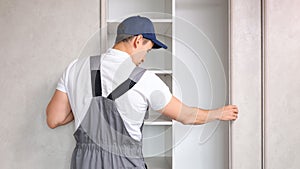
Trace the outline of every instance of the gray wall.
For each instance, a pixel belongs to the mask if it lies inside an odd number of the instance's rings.
[[[299,108],[300,104],[300,78],[299,74],[300,60],[300,13],[299,9],[300,5],[300,0],[294,0],[284,1],[276,0],[266,0],[266,20],[265,24],[266,28],[265,43],[265,163],[266,169],[296,169],[300,168],[300,125],[299,121],[300,117],[300,112]]]
[[[99,27],[99,0],[94,0],[90,1],[78,0],[67,1],[61,0],[46,1],[38,0],[30,0],[26,1],[16,0],[0,0],[0,54],[1,58],[0,67],[0,91],[1,95],[0,110],[1,119],[0,130],[0,169],[65,169],[69,168],[69,162],[73,147],[75,143],[72,136],[74,128],[73,123],[53,130],[48,128],[46,122],[45,109],[55,89],[58,80],[66,66],[74,59],[78,57],[81,49],[89,38]]]
[[[231,98],[233,103],[238,105],[240,112],[239,119],[232,124],[232,169],[298,169],[300,166],[300,136],[299,131],[300,127],[299,123],[300,115],[299,111],[300,99],[300,77],[298,73],[300,65],[300,47],[299,43],[300,39],[300,12],[299,10],[300,2],[296,0],[285,1],[277,0],[250,0],[246,1],[232,0],[231,21],[232,30],[231,39],[232,44],[231,55]],[[261,12],[261,2],[266,2],[263,8],[264,16]],[[264,34],[260,33],[264,30]]]

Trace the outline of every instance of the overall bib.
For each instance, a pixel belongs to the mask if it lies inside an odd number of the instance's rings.
[[[115,100],[134,86],[145,72],[145,69],[139,67],[135,67],[128,79],[122,83],[106,97],[102,96],[100,68],[100,56],[91,56],[90,59],[91,85],[93,96],[88,109],[88,110],[79,126],[75,132],[74,135],[76,142],[76,146],[73,152],[71,162],[71,169],[143,169],[147,168],[142,153],[142,141],[137,141],[130,136],[118,111],[116,105]],[[142,131],[143,124],[141,128]]]

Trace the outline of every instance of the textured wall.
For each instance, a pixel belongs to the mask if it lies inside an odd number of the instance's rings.
[[[232,0],[232,58],[231,62],[232,82],[232,103],[239,105],[240,112],[239,120],[233,123],[232,128],[232,169],[256,169],[264,167],[266,169],[297,169],[300,165],[300,136],[299,131],[300,127],[299,122],[300,116],[299,109],[300,101],[300,77],[297,73],[300,65],[300,59],[299,55],[300,51],[300,14],[299,10],[300,2],[296,0],[287,1],[273,0],[266,0],[264,8],[265,13],[264,20],[265,32],[264,37],[264,55],[261,55],[261,34],[260,1],[238,1]],[[264,98],[263,102],[264,106],[264,128],[261,129],[261,101],[262,83],[261,78],[262,72],[264,75]],[[263,148],[261,132],[264,129],[264,147]],[[261,64],[264,64],[264,72],[261,71]],[[262,62],[261,57],[264,57],[264,63]]]
[[[298,169],[300,166],[300,133],[299,135],[300,127],[299,121],[300,117],[299,104],[300,106],[300,78],[299,74],[300,60],[300,10],[299,12],[300,1],[296,0],[283,1],[279,0],[266,0],[266,57],[266,67],[265,72],[266,76],[265,81],[266,98],[265,102],[266,110],[265,120],[266,126],[265,134],[266,140],[266,154],[265,158],[266,162],[266,169]]]
[[[16,0],[0,0],[0,55],[1,59],[0,64],[0,91],[1,95],[0,110],[1,121],[0,128],[0,169],[65,169],[69,168],[70,158],[74,144],[73,135],[73,123],[53,130],[48,128],[46,122],[45,109],[55,89],[58,80],[66,66],[79,55],[81,49],[90,36],[99,28],[99,0],[94,0],[90,1],[78,0],[67,1],[61,0],[44,1],[42,0],[30,0],[26,1]]]
[[[261,89],[261,16],[260,12],[261,8],[260,4],[261,0],[248,0],[244,1],[236,0],[231,0],[231,49],[231,94],[232,104],[238,105],[239,111],[239,116],[238,120],[232,123],[232,165],[232,169],[261,169]]]

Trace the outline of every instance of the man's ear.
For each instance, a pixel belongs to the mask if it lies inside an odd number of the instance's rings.
[[[137,46],[142,44],[143,40],[143,36],[141,35],[139,35],[135,37],[134,42],[134,47],[137,48]]]

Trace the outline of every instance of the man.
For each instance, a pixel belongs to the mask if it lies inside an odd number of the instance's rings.
[[[94,56],[79,60],[73,61],[67,68],[59,82],[56,90],[47,108],[47,123],[50,128],[55,128],[59,126],[67,124],[75,119],[75,131],[74,136],[77,142],[76,146],[73,152],[71,166],[72,169],[88,169],[101,168],[105,169],[124,168],[146,168],[142,152],[142,129],[145,116],[149,106],[154,110],[159,112],[184,124],[203,124],[215,120],[233,120],[237,119],[238,110],[236,106],[230,105],[214,110],[206,110],[194,107],[190,107],[184,104],[170,93],[169,89],[160,78],[153,73],[138,67],[145,59],[146,53],[153,49],[168,47],[156,39],[154,28],[152,22],[147,18],[138,16],[134,16],[126,19],[118,25],[117,35],[115,45],[105,53],[100,56]]]

